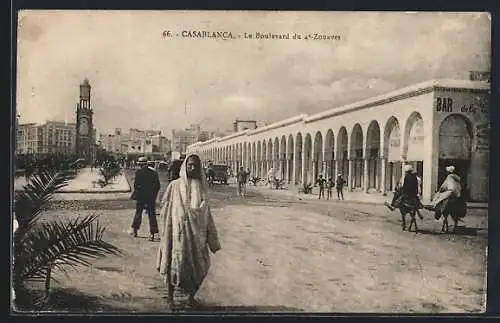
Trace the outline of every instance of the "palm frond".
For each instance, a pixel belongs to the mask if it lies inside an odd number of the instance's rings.
[[[93,215],[82,218],[79,217],[71,221],[65,222],[56,220],[39,225],[28,232],[25,241],[25,246],[29,251],[24,259],[19,259],[18,266],[18,277],[23,280],[42,279],[46,276],[46,270],[51,267],[59,269],[64,271],[67,266],[74,267],[81,265],[87,266],[91,264],[89,260],[94,259],[108,255],[119,255],[123,252],[118,248],[102,240],[105,228],[100,225],[97,216]]]
[[[18,239],[23,236],[32,226],[36,221],[45,204],[51,200],[55,192],[68,184],[69,174],[65,172],[52,173],[47,171],[44,171],[31,177],[29,182],[25,185],[21,191],[16,193],[14,209],[19,228],[16,233]]]

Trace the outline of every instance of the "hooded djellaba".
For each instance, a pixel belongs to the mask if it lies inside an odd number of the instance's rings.
[[[156,268],[164,278],[167,288],[168,307],[172,307],[174,303],[174,296],[187,297],[187,307],[192,307],[196,305],[194,296],[199,289],[210,268],[210,251],[214,253],[221,249],[220,242],[207,197],[207,184],[199,156],[192,153],[184,159],[180,171],[180,177],[169,184],[163,196],[160,217],[161,238],[157,256]]]

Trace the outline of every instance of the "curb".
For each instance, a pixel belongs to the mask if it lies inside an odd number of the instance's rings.
[[[129,189],[127,190],[110,190],[96,191],[82,190],[78,190],[58,191],[54,192],[57,194],[64,194],[69,193],[73,194],[77,193],[94,194],[99,194],[104,193],[102,194],[121,193],[128,193],[132,190]]]
[[[106,190],[94,191],[81,189],[83,190],[67,190],[57,191],[54,193],[59,194],[64,194],[69,193],[73,194],[77,193],[86,194],[98,194],[102,193],[106,194],[113,193],[130,193],[131,191],[131,186],[128,178],[125,173],[121,174],[125,177],[126,183],[128,187],[128,189]],[[19,192],[23,190],[22,188],[20,189],[14,189],[14,192]]]
[[[344,203],[354,203],[358,204],[379,205],[384,205],[384,202],[380,201],[367,201],[351,199],[346,199],[341,202]],[[467,203],[467,209],[483,209],[488,210],[489,208],[488,204],[484,205],[483,203]],[[310,196],[314,196],[314,194],[301,194],[300,197],[300,200],[318,200],[317,198],[313,198]],[[292,194],[288,196],[292,198],[293,199],[299,199],[297,195]],[[293,191],[293,190],[285,189],[284,191],[294,192]],[[329,201],[325,199],[321,201]],[[257,190],[259,190],[258,186],[257,185]],[[272,191],[277,191],[273,189]]]

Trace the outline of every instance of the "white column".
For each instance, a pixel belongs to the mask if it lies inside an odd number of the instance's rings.
[[[301,184],[307,183],[306,182],[306,170],[308,165],[306,165],[306,157],[305,144],[306,140],[303,140],[302,149],[302,157],[301,155],[302,160],[301,175],[302,173]]]
[[[387,158],[383,157],[381,159],[381,191],[382,195],[386,196],[386,159]]]
[[[290,180],[289,175],[290,165],[290,161],[288,157],[286,157],[285,162],[285,181],[287,184]]]
[[[354,161],[351,159],[349,159],[348,162],[348,178],[347,176],[348,184],[348,190],[351,190],[353,187],[352,183],[353,177],[352,179],[353,171],[353,167]]]
[[[334,162],[335,166],[334,164],[335,169],[334,167],[335,170],[333,176],[334,174],[334,179],[336,178],[338,173],[339,173],[339,168],[338,170],[339,165],[339,161],[335,160]],[[344,175],[345,177],[345,174]]]
[[[317,180],[316,179],[316,174],[319,174],[318,167],[318,165],[319,161],[313,160],[312,161],[313,166],[312,169],[313,169],[312,174],[313,181]]]
[[[368,176],[368,160],[365,156],[364,160],[363,173],[363,188],[366,193],[368,192],[369,181]]]
[[[293,171],[291,175],[292,175],[291,181],[294,185],[297,184],[296,181],[297,163],[297,153],[295,152],[293,156],[292,163],[293,167]]]

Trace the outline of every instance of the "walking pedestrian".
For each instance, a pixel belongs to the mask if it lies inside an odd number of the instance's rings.
[[[332,178],[330,177],[327,182],[327,200],[330,200],[328,199],[333,198],[332,196],[332,192],[333,188],[335,185],[335,183],[334,183]]]
[[[201,168],[201,162],[199,156],[192,153],[183,162],[180,172],[180,177],[169,184],[162,199],[162,208],[160,214],[160,221],[162,230],[156,262],[156,268],[162,276],[167,287],[167,306],[172,309],[175,296],[187,296],[187,307],[196,306],[195,294],[199,289],[210,268],[210,251],[214,253],[221,249],[216,228],[208,202],[206,180]]]
[[[342,176],[342,174],[338,174],[337,176],[336,183],[335,181],[336,186],[337,196],[340,201],[340,199],[344,200],[343,192],[343,188],[346,182],[345,181]]]
[[[319,192],[318,199],[324,198],[324,193],[326,181],[320,173],[318,180],[317,179],[317,183],[319,187]]]
[[[247,173],[242,166],[240,168],[237,174],[237,195],[243,197],[245,197],[245,185],[247,178]]]
[[[160,187],[159,177],[157,172],[148,167],[147,160],[145,157],[140,157],[139,162],[143,165],[140,169],[136,171],[134,182],[134,191],[131,197],[136,200],[136,210],[132,225],[133,234],[136,238],[142,222],[142,213],[145,208],[148,214],[150,230],[150,241],[154,241],[154,235],[158,233],[158,227],[156,215],[156,200]]]

